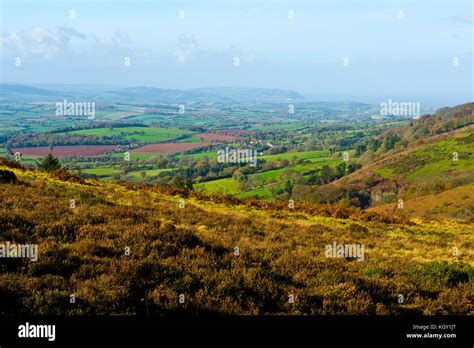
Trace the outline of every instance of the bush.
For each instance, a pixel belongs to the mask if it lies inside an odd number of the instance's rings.
[[[17,181],[16,175],[12,172],[8,170],[0,170],[0,183],[16,183]]]
[[[51,172],[51,177],[55,178],[59,180],[73,182],[79,183],[83,183],[85,182],[83,178],[78,175],[74,174],[70,172],[66,169],[62,168]]]

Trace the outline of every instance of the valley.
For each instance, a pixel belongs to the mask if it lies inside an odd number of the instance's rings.
[[[92,97],[97,113],[94,119],[54,114],[54,98],[58,92],[7,85],[1,98],[9,100],[1,108],[0,156],[19,161],[24,165],[34,167],[37,161],[51,152],[69,170],[86,178],[174,186],[177,177],[192,182],[194,190],[209,194],[230,194],[238,197],[283,201],[293,199],[318,203],[343,203],[349,206],[378,209],[382,206],[390,207],[401,199],[408,200],[471,184],[473,175],[472,104],[466,104],[441,115],[413,119],[397,116],[381,115],[378,107],[359,103],[311,102],[290,91],[243,89],[222,90],[210,96],[210,90],[181,91],[146,88],[129,88]],[[219,161],[218,153],[226,151],[249,151],[256,154],[256,164]],[[467,202],[466,218],[471,217],[472,203],[470,197]],[[161,96],[170,103],[153,104],[155,96]],[[120,103],[114,102],[116,93],[124,98]],[[178,102],[184,96],[191,99],[185,104]],[[29,101],[41,97],[43,101]]]

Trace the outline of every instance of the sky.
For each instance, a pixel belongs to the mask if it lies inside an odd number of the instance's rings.
[[[1,0],[1,82],[27,84],[98,84],[185,89],[226,86],[275,88],[296,90],[306,97],[321,100],[348,100],[378,103],[382,100],[416,101],[435,106],[452,105],[473,100],[473,14],[472,0],[413,0],[409,1],[381,0],[324,0],[301,1],[251,0],[89,1]]]

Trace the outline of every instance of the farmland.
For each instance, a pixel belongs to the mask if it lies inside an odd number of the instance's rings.
[[[356,103],[293,101],[294,113],[289,112],[288,104],[277,102],[240,102],[232,106],[219,101],[184,105],[184,111],[178,104],[155,102],[147,96],[154,89],[131,89],[130,105],[118,104],[110,92],[100,96],[95,119],[52,115],[55,107],[50,100],[32,102],[26,100],[5,102],[1,109],[3,130],[0,156],[12,158],[15,151],[22,152],[22,163],[34,169],[38,160],[51,152],[67,168],[88,178],[111,181],[142,182],[153,185],[175,185],[177,180],[188,181],[196,190],[207,194],[220,193],[234,195],[238,197],[279,201],[293,198],[315,202],[342,202],[364,208],[393,202],[397,196],[409,199],[470,183],[472,156],[471,134],[469,130],[457,132],[454,137],[419,146],[409,146],[400,159],[385,161],[383,165],[376,165],[367,177],[357,173],[361,166],[363,174],[372,162],[396,150],[388,141],[397,142],[398,138],[392,138],[391,130],[410,128],[413,123],[399,117],[376,118],[374,106]],[[245,162],[225,162],[218,158],[218,151],[250,150],[257,154],[255,166]],[[370,186],[382,179],[386,181],[381,194]],[[438,179],[443,176],[449,177],[444,186]],[[164,91],[166,98],[172,98],[174,92]],[[451,158],[455,151],[460,160],[455,162]],[[394,188],[393,181],[408,189]],[[411,142],[404,140],[397,145],[407,146]]]
[[[328,155],[329,151],[325,150],[319,151],[296,152],[289,152],[281,154],[275,155],[273,155],[261,156],[261,159],[270,162],[277,160],[281,160],[284,159],[290,161],[294,159],[294,158],[304,160],[320,159],[320,158]]]
[[[195,134],[192,136],[202,139],[202,141],[207,142],[217,142],[234,141],[238,139],[236,136],[217,133],[198,133],[200,134]]]
[[[119,128],[96,128],[72,131],[67,133],[70,133],[84,135],[107,136],[119,136],[124,139],[131,142],[135,141],[140,142],[149,143],[162,142],[172,140],[187,134],[191,134],[192,132],[184,130],[167,128],[147,127],[121,127]]]
[[[97,156],[102,155],[108,151],[112,150],[116,148],[116,146],[110,145],[79,145],[77,146],[59,146],[55,147],[51,150],[47,147],[36,147],[20,148],[16,148],[11,151],[15,152],[19,152],[23,155],[30,156],[38,156],[42,157],[46,156],[51,152],[54,156],[59,157],[89,156]]]
[[[179,153],[185,151],[210,145],[210,143],[202,142],[178,142],[176,143],[169,143],[148,145],[132,150],[131,153],[142,153],[163,154],[170,154]]]

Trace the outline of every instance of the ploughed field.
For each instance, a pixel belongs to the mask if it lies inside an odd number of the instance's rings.
[[[190,131],[170,128],[146,127],[119,127],[115,128],[94,128],[58,133],[59,135],[76,134],[86,136],[112,136],[119,137],[132,143],[136,141],[143,145],[131,151],[132,153],[169,154],[179,153],[185,151],[225,142],[229,142],[237,140],[238,136],[225,133],[216,132],[194,133]],[[50,152],[57,157],[88,156],[100,156],[121,145],[75,145],[55,146],[51,152],[48,146],[19,147],[12,149],[13,153],[18,152],[26,156],[47,156]]]
[[[130,151],[130,153],[151,153],[172,154],[177,153],[197,148],[205,147],[211,145],[210,143],[206,142],[179,142],[175,143],[171,143],[153,144],[143,146]]]
[[[200,138],[202,141],[207,142],[211,142],[230,141],[234,141],[238,139],[239,138],[233,135],[229,135],[209,132],[210,133],[203,133],[195,134],[192,136]]]

